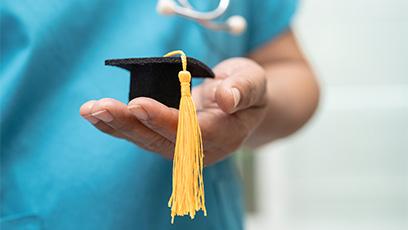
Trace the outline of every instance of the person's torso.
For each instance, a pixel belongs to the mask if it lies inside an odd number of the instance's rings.
[[[182,49],[190,56],[197,58],[211,66],[228,57],[244,55],[247,49],[245,36],[235,37],[222,32],[209,31],[184,18],[160,16],[155,12],[156,1],[49,1],[5,1],[0,4],[2,36],[1,42],[0,97],[1,107],[1,210],[2,226],[54,229],[165,229],[175,227],[182,229],[237,229],[242,228],[239,180],[232,160],[228,159],[204,170],[206,199],[208,218],[199,213],[194,221],[187,217],[176,218],[174,227],[170,225],[170,211],[166,204],[171,192],[171,162],[155,154],[147,152],[128,142],[102,134],[81,118],[78,113],[79,106],[87,100],[110,97],[127,102],[129,75],[123,70],[104,66],[104,59],[149,56],[160,56],[171,50]],[[228,14],[248,15],[247,3],[243,1],[232,1]],[[218,1],[197,1],[201,10],[216,6]]]

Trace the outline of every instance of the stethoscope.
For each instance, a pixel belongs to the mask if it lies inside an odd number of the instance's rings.
[[[227,9],[230,3],[230,0],[220,0],[217,8],[211,11],[206,12],[202,12],[195,10],[189,2],[189,0],[159,0],[157,4],[157,10],[160,14],[167,15],[171,15],[176,14],[196,21],[207,28],[220,31],[220,30],[227,31],[234,35],[238,35],[242,34],[245,30],[247,25],[245,18],[239,15],[234,15],[229,17],[225,22],[217,23],[213,21],[223,15]]]

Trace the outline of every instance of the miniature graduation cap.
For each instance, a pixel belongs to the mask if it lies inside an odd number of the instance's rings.
[[[174,223],[174,217],[188,215],[193,219],[197,211],[202,210],[205,216],[207,215],[205,204],[203,176],[203,162],[204,154],[201,133],[197,118],[196,109],[191,96],[191,75],[203,77],[215,77],[210,68],[201,62],[193,58],[187,58],[183,51],[174,51],[167,54],[163,57],[155,58],[140,58],[108,60],[104,64],[120,67],[129,70],[131,74],[129,100],[141,96],[153,98],[166,105],[172,107],[179,107],[179,112],[177,134],[173,162],[173,169],[172,192],[168,205],[171,209],[171,223]],[[180,55],[180,57],[171,57],[169,56]]]
[[[177,57],[153,57],[149,58],[140,58],[116,59],[106,60],[105,65],[120,67],[130,71],[131,77],[130,82],[129,101],[137,97],[150,97],[170,107],[178,108],[181,96],[180,89],[180,83],[177,77],[176,77],[182,66],[181,59]],[[214,74],[210,68],[200,61],[189,56],[186,61],[188,64],[188,69],[193,77],[209,78],[213,78]]]

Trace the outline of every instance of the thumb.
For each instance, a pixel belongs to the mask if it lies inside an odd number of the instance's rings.
[[[227,113],[232,113],[254,106],[259,106],[265,103],[266,82],[265,73],[262,67],[252,60],[245,58],[233,58],[222,62],[214,68],[215,75],[227,75],[217,86],[215,92],[215,101],[222,110]]]

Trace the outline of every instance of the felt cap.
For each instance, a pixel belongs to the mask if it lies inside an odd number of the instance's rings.
[[[180,90],[180,84],[178,74],[182,69],[181,58],[179,57],[150,57],[148,58],[109,59],[105,61],[105,65],[116,66],[128,70],[131,78],[130,83],[129,101],[137,97],[147,97],[152,98],[170,107],[178,108],[181,95]],[[210,68],[200,61],[189,56],[187,59],[187,70],[191,73],[192,77],[209,78],[214,78],[214,74]]]

